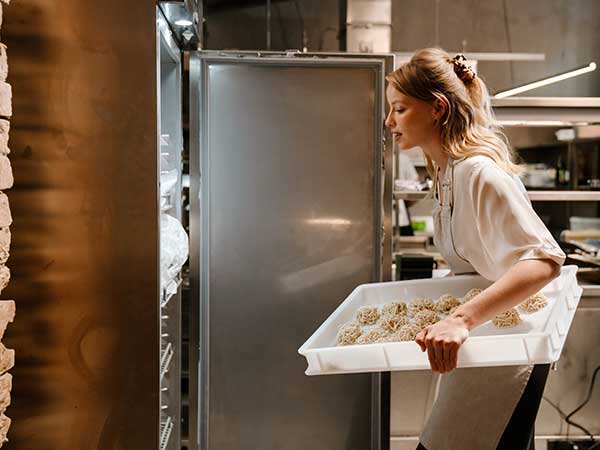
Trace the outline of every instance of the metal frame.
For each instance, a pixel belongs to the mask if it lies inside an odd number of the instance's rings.
[[[157,4],[161,11],[165,20],[182,48],[189,49],[201,48],[203,44],[203,4],[202,0],[157,0]],[[189,20],[192,24],[188,26],[178,26],[175,22],[181,19]]]
[[[178,283],[177,292],[168,298],[161,292],[158,309],[160,337],[159,350],[161,355],[160,374],[160,388],[161,433],[160,440],[161,450],[176,450],[180,448],[181,430],[181,312],[181,283]],[[182,64],[181,52],[163,15],[161,9],[157,7],[156,37],[157,59],[156,65],[157,87],[157,179],[160,183],[161,157],[161,133],[162,113],[161,88],[163,56],[170,60],[176,68],[175,78],[179,81],[177,91],[169,94],[175,97],[179,105],[178,118],[179,127],[176,131],[173,144],[176,149],[182,149],[183,141],[182,133],[181,104]],[[173,214],[180,222],[182,217],[181,194],[179,194]],[[157,210],[161,212],[160,205],[161,201],[160,188],[157,189]],[[177,192],[181,192],[181,178],[177,186]],[[160,231],[160,213],[158,219],[158,228]],[[181,161],[179,161],[179,173],[181,173]],[[159,256],[161,248],[159,241]]]
[[[556,122],[555,126],[569,126],[594,123],[600,123],[600,98],[596,97],[511,97],[503,99],[492,99],[491,103],[497,119],[501,122],[515,122],[510,125],[533,126],[537,124],[546,125],[550,122]]]
[[[210,259],[208,248],[199,249],[209,227],[208,217],[201,205],[209,204],[209,198],[203,187],[209,185],[209,173],[200,171],[207,163],[208,155],[200,150],[207,147],[207,135],[199,133],[205,126],[207,118],[201,116],[200,111],[206,110],[205,97],[200,96],[201,89],[207,88],[206,69],[211,62],[234,64],[239,62],[241,57],[256,60],[256,64],[280,66],[298,66],[371,67],[379,69],[382,75],[377,81],[377,89],[383,91],[385,84],[384,76],[387,68],[393,66],[393,55],[377,55],[376,58],[387,58],[387,61],[369,59],[370,55],[320,54],[323,58],[315,59],[316,54],[290,59],[295,54],[276,52],[227,52],[208,51],[194,53],[190,59],[190,206],[190,285],[192,298],[199,298],[200,302],[191,302],[190,317],[198,317],[204,326],[201,331],[197,325],[190,325],[190,343],[200,342],[199,349],[190,345],[190,449],[208,450],[209,422],[209,396],[210,324],[208,295],[210,290],[207,268],[202,266],[202,262]],[[382,242],[382,247],[376,246],[374,250],[376,260],[383,264],[387,260],[391,269],[391,218],[387,212],[384,220],[382,216],[384,205],[389,204],[385,211],[391,210],[391,170],[387,171],[384,179],[379,171],[375,171],[375,191],[390,186],[375,202],[374,217],[378,218],[373,230],[375,242]],[[373,450],[389,448],[389,375],[386,384],[381,382],[381,374],[375,374],[372,381],[373,388],[372,445]],[[376,153],[375,167],[391,167],[391,152],[385,151],[384,129],[379,127],[373,138],[382,144],[382,155]],[[382,437],[381,428],[381,392],[388,393],[384,415],[388,420]],[[377,100],[376,107],[378,114],[375,122],[383,124],[385,103]],[[382,280],[381,264],[375,264],[372,275],[373,281]]]
[[[384,175],[382,179],[383,205],[383,235],[381,259],[383,268],[389,268],[389,270],[383,270],[379,279],[385,281],[391,281],[392,253],[392,220],[393,198],[392,194],[394,173],[393,166],[394,155],[397,150],[390,133],[384,123],[388,108],[387,101],[382,104],[383,117],[381,121],[382,125],[382,150],[383,156],[382,167]],[[389,446],[390,390],[390,374],[374,373],[372,383],[372,450],[386,450]],[[393,54],[373,54],[326,52],[310,52],[306,53],[297,51],[288,52],[274,51],[206,51],[202,54],[218,56],[231,55],[229,56],[260,58],[273,58],[292,57],[301,60],[310,60],[316,58],[337,58],[365,60],[379,60],[384,62],[384,75],[392,72],[395,68],[395,58]],[[385,81],[382,77],[381,84],[381,90],[385,89]]]
[[[200,418],[207,415],[208,403],[208,366],[207,362],[209,354],[209,317],[205,312],[207,307],[199,302],[190,301],[190,318],[198,318],[198,325],[194,320],[190,320],[189,337],[189,442],[191,450],[196,450],[207,447],[208,422],[200,423]],[[190,195],[190,290],[192,299],[200,299],[200,280],[197,274],[201,274],[200,257],[200,248],[202,224],[206,220],[200,205],[200,184],[202,175],[200,171],[200,149],[205,144],[200,142],[200,112],[202,108],[200,92],[201,80],[200,61],[194,57],[190,57],[189,64],[190,94],[189,112],[190,122]],[[199,323],[205,324],[204,328],[200,330]],[[200,393],[200,382],[205,389]],[[196,342],[199,346],[195,347]]]

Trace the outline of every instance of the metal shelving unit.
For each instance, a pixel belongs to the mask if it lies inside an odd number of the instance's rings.
[[[528,191],[529,198],[533,201],[600,201],[600,191],[575,191],[547,190],[541,191]],[[430,191],[394,191],[393,195],[396,199],[409,200],[413,201],[417,200],[421,200],[427,197]]]
[[[157,220],[162,227],[166,218],[182,221],[182,154],[183,146],[182,105],[182,64],[181,51],[173,33],[166,21],[159,8],[157,12],[157,79],[159,88],[158,97],[158,142],[157,167],[160,181],[158,188],[159,216]],[[181,420],[181,320],[182,273],[178,273],[166,286],[162,285],[159,297],[160,327],[160,355],[158,376],[160,385],[159,408],[161,420],[159,434],[159,450],[180,450]],[[161,233],[160,251],[162,256],[165,251]],[[163,284],[166,277],[160,276]]]
[[[160,444],[159,450],[167,450],[173,430],[174,426],[173,419],[169,416],[161,422],[160,431],[160,437],[159,446]]]

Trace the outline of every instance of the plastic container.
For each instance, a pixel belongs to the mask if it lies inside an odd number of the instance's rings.
[[[590,217],[585,217],[571,216],[569,220],[570,229],[574,231],[595,230],[600,229],[600,218]]]
[[[401,299],[408,302],[417,297],[427,297],[435,299],[447,292],[461,298],[471,288],[486,288],[492,283],[477,274],[439,278],[359,285],[299,349],[299,353],[308,359],[307,375],[410,370],[421,370],[430,368],[427,356],[414,341],[361,345],[336,346],[336,337],[339,326],[352,320],[358,307],[366,305],[378,305]],[[540,291],[550,300],[546,307],[533,314],[521,314],[522,323],[512,328],[500,329],[488,322],[475,329],[459,350],[458,367],[475,367],[548,363],[558,360],[582,292],[576,280],[577,266],[572,265],[561,268],[561,275]]]

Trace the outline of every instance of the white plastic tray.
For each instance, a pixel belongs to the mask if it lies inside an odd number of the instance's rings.
[[[302,346],[298,352],[308,360],[307,375],[430,369],[428,358],[414,341],[361,345],[336,346],[336,337],[339,326],[352,320],[357,309],[365,305],[377,305],[401,299],[408,302],[417,297],[427,297],[435,299],[447,292],[461,298],[471,288],[486,288],[492,283],[477,274],[439,278],[359,285]],[[582,292],[576,280],[577,266],[571,265],[562,268],[559,276],[540,291],[549,298],[549,305],[534,314],[521,314],[522,323],[512,328],[500,329],[488,322],[475,329],[459,350],[458,367],[472,367],[550,363],[558,360]]]

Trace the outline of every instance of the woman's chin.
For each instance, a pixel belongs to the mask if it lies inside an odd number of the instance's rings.
[[[414,145],[411,145],[405,141],[401,140],[396,140],[398,150],[408,150],[414,147]]]

